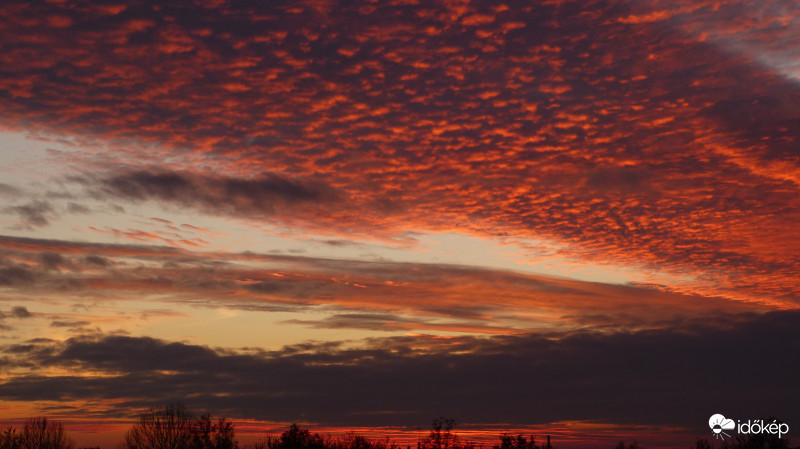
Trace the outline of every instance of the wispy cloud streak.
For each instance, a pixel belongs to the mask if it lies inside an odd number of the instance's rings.
[[[701,298],[644,287],[595,283],[454,265],[383,262],[366,262],[252,253],[210,253],[141,245],[101,245],[4,237],[0,239],[0,249],[6,257],[0,272],[0,282],[15,289],[14,293],[27,292],[72,297],[149,299],[160,302],[251,310],[292,310],[311,308],[329,311],[328,318],[298,319],[290,322],[318,328],[358,328],[397,332],[423,329],[484,334],[513,334],[533,329],[572,330],[581,328],[634,329],[669,327],[722,314],[757,313],[768,309],[714,297]]]

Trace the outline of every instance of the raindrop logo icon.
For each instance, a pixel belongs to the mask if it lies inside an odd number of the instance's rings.
[[[735,428],[735,422],[731,419],[726,419],[723,415],[719,414],[715,414],[710,417],[709,421],[709,425],[712,431],[715,438],[723,439],[725,436],[729,437],[731,436],[724,431],[726,430],[731,430]]]

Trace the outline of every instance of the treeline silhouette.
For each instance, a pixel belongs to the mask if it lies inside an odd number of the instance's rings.
[[[19,432],[11,426],[0,434],[0,449],[67,449],[73,446],[72,440],[67,436],[62,424],[45,418],[32,418],[27,421]]]
[[[209,413],[197,417],[180,404],[172,404],[158,409],[151,409],[140,414],[138,419],[125,435],[119,449],[240,449],[240,445],[236,439],[234,425],[224,418],[213,418]],[[347,432],[341,437],[324,436],[294,424],[278,436],[269,436],[248,445],[243,445],[241,449],[412,449],[412,446],[399,445],[389,439],[371,439],[353,432]],[[67,436],[62,423],[39,417],[29,419],[19,431],[12,427],[0,432],[0,449],[75,449],[74,441]],[[478,449],[475,443],[461,441],[454,432],[455,420],[439,418],[433,420],[429,434],[415,445],[417,449]],[[706,439],[698,439],[693,449],[789,449],[789,439],[766,435],[751,435],[747,437],[739,437],[713,445]],[[491,445],[491,449],[552,449],[549,435],[543,445],[537,445],[534,436],[501,434],[499,444]],[[622,441],[613,449],[642,449],[636,441],[629,444]]]
[[[387,438],[381,439],[371,439],[353,432],[348,432],[340,437],[324,436],[301,428],[296,424],[292,424],[288,430],[284,432],[278,437],[270,437],[254,444],[252,449],[412,449],[412,446],[403,446],[393,442]],[[476,449],[476,445],[471,442],[462,442],[453,431],[455,421],[451,419],[438,418],[433,420],[430,432],[426,438],[420,440],[415,447],[419,449]],[[493,446],[494,449],[552,449],[547,436],[547,446],[536,446],[534,437],[526,438],[521,435],[515,437],[505,434],[500,437],[502,444]]]

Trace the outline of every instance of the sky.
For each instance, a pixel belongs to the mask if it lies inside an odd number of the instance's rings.
[[[491,441],[501,432],[551,435],[558,448],[613,447],[621,438],[649,448],[683,448],[711,435],[707,418],[716,413],[741,420],[773,416],[799,430],[800,290],[800,9],[794,1],[694,0],[545,0],[540,2],[464,0],[153,1],[9,0],[0,9],[0,423],[15,424],[43,414],[64,421],[79,444],[112,448],[140,411],[175,401],[234,421],[245,438],[279,431],[294,421],[326,433],[351,429],[413,442],[440,416],[455,419],[463,437]]]

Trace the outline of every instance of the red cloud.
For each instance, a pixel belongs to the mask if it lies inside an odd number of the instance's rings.
[[[86,2],[3,6],[0,107],[6,125],[158,144],[155,160],[176,160],[157,167],[158,173],[185,171],[180,155],[196,164],[198,184],[210,195],[217,179],[255,179],[267,172],[288,179],[309,179],[335,192],[340,201],[280,209],[269,218],[325,232],[383,237],[403,235],[406,230],[457,230],[470,233],[551,239],[563,243],[565,256],[655,269],[695,278],[688,290],[795,307],[800,264],[795,252],[800,205],[797,147],[800,91],[779,67],[793,35],[797,18],[791,11],[745,2],[642,4],[608,0],[588,10],[549,3],[510,2],[505,9],[483,2],[450,2],[415,6],[323,3],[288,8],[261,2],[246,8],[224,3],[207,6],[144,4],[122,8],[97,8]],[[228,209],[262,219],[253,199],[242,193]],[[737,42],[746,49],[764,48],[763,54],[732,54],[724,43]],[[135,164],[140,155],[122,151],[116,156]],[[210,203],[196,200],[182,205],[207,210]],[[173,202],[180,199],[152,194],[148,199]]]

